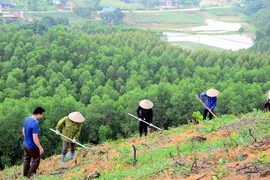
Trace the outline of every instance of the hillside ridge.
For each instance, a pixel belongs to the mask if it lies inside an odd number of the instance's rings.
[[[108,142],[85,149],[78,149],[75,160],[68,161],[64,166],[60,162],[60,155],[55,155],[41,161],[38,173],[33,179],[88,179],[100,175],[99,179],[185,179],[191,180],[198,179],[230,179],[234,178],[241,179],[268,179],[270,175],[270,163],[269,159],[270,149],[269,122],[270,113],[263,113],[259,111],[237,117],[233,116],[224,116],[220,119],[202,122],[197,125],[190,124],[162,131],[152,133],[148,136],[143,138],[135,137]],[[21,174],[22,170],[22,166],[15,166],[0,172],[0,179],[24,179]],[[136,151],[136,162],[134,159],[134,148]]]

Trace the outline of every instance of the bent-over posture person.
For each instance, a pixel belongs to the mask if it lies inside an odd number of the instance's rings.
[[[152,111],[153,104],[150,100],[146,99],[139,102],[139,107],[137,109],[137,114],[139,118],[151,124],[152,124],[153,114],[153,109]],[[144,131],[145,136],[147,136],[148,124],[145,123],[141,121],[139,123],[139,133],[141,138]]]
[[[62,153],[61,162],[64,163],[65,163],[66,160],[65,160],[68,149],[68,145],[70,144],[70,159],[73,159],[75,154],[76,142],[77,141],[79,137],[81,132],[82,122],[84,122],[85,119],[81,113],[77,111],[78,112],[73,112],[71,113],[67,116],[58,121],[58,123],[56,127],[57,134],[59,135],[61,127],[64,123],[64,126],[62,130],[62,134],[67,137],[73,140],[71,141],[62,136],[63,143],[62,144]]]
[[[39,120],[42,119],[45,111],[42,107],[36,107],[33,112],[31,117],[27,117],[24,121],[24,125],[22,131],[24,138],[23,144],[24,148],[23,172],[24,176],[29,178],[33,175],[36,174],[36,170],[38,169],[40,163],[40,159],[41,155],[45,152],[39,140],[40,136],[40,133]]]
[[[270,89],[266,95],[267,101],[264,105],[264,111],[266,112],[268,106],[270,112]]]
[[[211,120],[213,116],[213,114],[206,108],[208,107],[214,114],[215,107],[216,109],[217,101],[217,96],[219,93],[219,91],[215,89],[212,88],[206,91],[207,92],[202,92],[200,95],[200,99],[202,103],[204,99],[205,101],[204,103],[207,107],[204,106],[203,119],[205,120],[207,116],[208,112],[209,114],[209,119]]]

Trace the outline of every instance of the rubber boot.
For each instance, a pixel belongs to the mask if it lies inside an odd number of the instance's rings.
[[[63,165],[65,163],[65,159],[66,155],[62,154],[62,156],[61,161]]]
[[[73,160],[74,156],[74,152],[70,152],[70,160]]]

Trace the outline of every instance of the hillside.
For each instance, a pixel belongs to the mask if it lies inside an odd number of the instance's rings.
[[[38,174],[34,179],[85,179],[92,172],[100,173],[100,179],[236,179],[269,179],[269,114],[253,109],[261,109],[265,101],[265,92],[269,90],[270,84],[268,73],[270,69],[270,56],[266,53],[257,53],[257,49],[262,49],[260,44],[253,53],[243,50],[236,52],[201,50],[191,51],[173,46],[162,39],[158,31],[142,30],[125,26],[115,26],[94,22],[76,26],[70,26],[59,23],[59,19],[47,18],[33,24],[13,24],[9,26],[4,25],[0,27],[1,36],[0,49],[0,95],[0,130],[2,134],[0,140],[0,171],[0,179],[22,179],[22,136],[21,131],[23,119],[31,114],[32,108],[41,105],[46,109],[46,116],[40,123],[42,135],[40,139],[45,150]],[[64,168],[60,163],[61,140],[48,129],[55,127],[59,119],[78,109],[86,118],[79,141],[90,146],[89,151],[78,150],[76,161],[69,161]],[[219,119],[194,125],[185,125],[194,112],[201,110],[201,106],[194,95],[214,86],[220,91],[219,104],[216,110]],[[139,101],[145,98],[151,99],[154,103],[154,124],[165,129],[162,133],[156,131],[146,138],[137,138],[138,121],[130,118],[127,113],[134,113]],[[236,17],[229,15],[220,9],[203,12],[208,17],[216,15],[224,21],[228,17],[238,21]],[[262,45],[266,48],[268,31],[261,31]],[[248,113],[252,113],[236,117],[220,115]],[[134,147],[137,151],[137,161],[133,160]],[[179,16],[184,20],[189,19]]]
[[[75,160],[67,162],[63,167],[60,162],[60,155],[56,155],[42,160],[39,168],[38,175],[32,179],[64,179],[68,180],[75,179],[90,179],[92,174],[99,173],[100,175],[99,179],[153,179],[157,180],[168,179],[189,179],[189,180],[202,179],[269,179],[270,175],[270,163],[269,159],[270,149],[270,129],[269,112],[265,113],[254,110],[252,113],[244,114],[237,117],[230,115],[225,115],[215,120],[202,122],[198,125],[191,124],[165,130],[161,132],[154,132],[145,138],[134,137],[129,139],[120,139],[116,141],[107,142],[96,146],[90,146],[90,150],[84,149],[77,150],[77,156]],[[23,179],[21,174],[22,170],[22,166],[13,166],[0,173],[0,179]],[[137,161],[134,164],[134,151],[133,147],[136,148]]]

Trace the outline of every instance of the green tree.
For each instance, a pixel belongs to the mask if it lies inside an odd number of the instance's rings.
[[[107,125],[106,126],[102,125],[99,127],[98,135],[99,133],[99,142],[104,142],[110,139],[112,139],[112,132],[111,128]]]
[[[16,68],[14,69],[9,73],[8,74],[13,77],[18,81],[20,82],[24,82],[24,73],[22,69]]]
[[[13,43],[9,43],[8,45],[4,47],[4,54],[3,58],[6,60],[8,60],[12,57],[15,47],[14,49],[14,44]]]
[[[119,8],[116,8],[114,11],[110,12],[103,12],[101,15],[102,21],[107,24],[119,24],[123,23],[124,14],[123,14]]]
[[[64,85],[60,84],[55,90],[55,94],[62,98],[64,98],[68,96],[68,94],[67,90]]]
[[[85,122],[83,127],[83,131],[88,132],[81,137],[88,142],[98,142],[98,129],[101,124],[102,126],[102,120],[101,122],[102,114],[102,104],[101,100],[99,96],[92,96],[90,100],[90,104],[87,107],[87,112],[91,112],[92,113],[86,114],[85,118],[90,120]]]
[[[22,160],[22,147],[23,137],[21,133],[23,123],[23,119],[28,115],[29,115],[29,111],[28,111],[25,103],[24,100],[12,99],[6,98],[0,105],[0,109],[3,109],[0,113],[0,121],[1,125],[0,128],[1,132],[6,132],[4,133],[3,133],[0,139],[0,157],[1,155],[0,168],[2,169],[6,166],[10,166],[16,163],[18,165],[22,163],[21,158]]]
[[[115,70],[113,66],[109,66],[106,73],[106,78],[111,79],[115,79],[115,73],[116,75]]]
[[[17,79],[12,76],[13,75],[8,75],[6,82],[6,86],[7,88],[16,89],[16,88],[18,84]]]
[[[154,124],[155,124],[160,127],[162,127],[166,129],[168,128],[171,122],[171,120],[168,115],[167,117],[167,113],[166,111],[171,108],[172,108],[172,106],[170,102],[170,99],[172,95],[171,86],[173,86],[168,83],[160,83],[157,85],[151,85],[149,89],[148,94],[146,98],[150,99],[154,104]]]
[[[28,0],[27,3],[28,10],[29,9],[34,11],[38,10],[38,4],[37,0]]]

